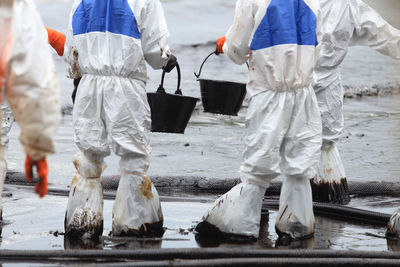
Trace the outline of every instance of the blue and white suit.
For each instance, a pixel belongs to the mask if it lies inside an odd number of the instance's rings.
[[[247,85],[249,104],[246,119],[246,129],[244,157],[240,172],[242,182],[218,200],[202,219],[215,226],[223,232],[258,237],[262,199],[270,181],[282,173],[287,177],[283,184],[280,202],[280,210],[276,224],[278,231],[288,234],[294,238],[306,236],[314,232],[314,222],[311,191],[309,179],[315,177],[315,168],[319,158],[321,143],[321,121],[317,101],[311,85],[314,67],[318,58],[320,31],[320,11],[319,2],[314,0],[238,0],[233,24],[227,33],[223,50],[235,63],[242,64],[249,60],[249,79]],[[293,229],[293,224],[301,227]]]
[[[103,200],[100,176],[105,167],[103,159],[110,154],[109,137],[111,140],[111,147],[115,154],[121,157],[120,162],[121,177],[113,210],[113,235],[127,234],[146,229],[145,224],[162,223],[163,218],[157,192],[146,174],[149,164],[148,156],[151,150],[149,136],[151,121],[145,86],[147,78],[145,60],[155,69],[162,68],[167,62],[170,53],[167,43],[169,35],[161,3],[157,0],[76,0],[72,8],[65,50],[65,57],[70,66],[68,72],[73,79],[82,76],[79,86],[73,112],[73,119],[75,134],[75,141],[81,152],[75,155],[74,162],[78,172],[72,183],[65,223],[66,231],[77,234],[99,235],[102,231],[103,216],[102,212]]]

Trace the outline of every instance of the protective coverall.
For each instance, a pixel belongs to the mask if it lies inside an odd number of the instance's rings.
[[[75,135],[75,141],[80,150],[74,157],[74,162],[77,172],[72,182],[65,220],[65,230],[67,235],[95,237],[103,233],[103,190],[100,177],[105,167],[104,157],[110,155],[109,136],[113,152],[121,157],[119,165],[121,177],[113,209],[112,234],[117,235],[159,234],[164,223],[158,194],[152,182],[146,175],[149,165],[149,154],[151,150],[149,140],[151,120],[145,85],[147,80],[145,60],[155,69],[161,68],[167,64],[170,53],[167,43],[169,35],[161,3],[157,0],[76,0],[72,7],[65,49],[65,55],[70,66],[68,71],[71,78],[81,78],[77,92],[73,112],[73,120]]]
[[[5,0],[0,2],[0,88],[4,89],[4,95],[21,129],[19,138],[27,157],[25,166],[28,180],[32,180],[32,167],[36,165],[39,176],[39,181],[36,186],[36,192],[42,197],[47,191],[47,164],[45,160],[46,155],[54,152],[53,138],[61,118],[58,81],[56,75],[54,63],[51,56],[42,22],[33,2],[29,0]],[[1,194],[6,173],[6,163],[4,157],[3,147],[1,145],[0,150],[0,192]],[[0,215],[3,208],[0,203]],[[40,67],[37,66],[40,61]]]
[[[6,101],[6,99],[2,99],[0,106],[3,116],[1,126],[1,143],[6,153],[9,141],[9,136],[13,123],[15,119],[10,107]],[[46,27],[46,31],[48,38],[49,43],[57,53],[59,56],[63,56],[65,40],[65,36],[61,33],[50,28]]]
[[[236,64],[242,64],[249,60],[249,80],[247,84],[249,103],[246,119],[245,149],[243,155],[243,162],[240,169],[241,183],[219,198],[203,217],[203,221],[195,229],[200,233],[215,227],[223,233],[258,238],[262,200],[270,181],[282,173],[286,175],[281,192],[278,219],[276,223],[277,232],[281,235],[287,235],[293,238],[300,238],[313,234],[314,230],[311,189],[309,179],[315,177],[315,168],[319,158],[321,142],[321,122],[316,98],[311,85],[314,66],[318,57],[317,46],[320,34],[320,10],[318,1],[296,0],[274,0],[270,1],[254,0],[237,0],[234,22],[227,33],[223,50]]]
[[[343,110],[343,100],[344,94],[339,70],[339,66],[346,56],[349,46],[368,46],[381,53],[400,60],[400,31],[394,28],[383,19],[376,11],[360,0],[320,0],[323,22],[323,37],[321,43],[321,53],[315,69],[313,84],[320,110],[323,128],[323,142],[321,154],[318,166],[318,176],[313,181],[313,188],[314,200],[336,202],[345,202],[349,201],[346,177],[342,161],[336,144],[343,130],[344,125]]]

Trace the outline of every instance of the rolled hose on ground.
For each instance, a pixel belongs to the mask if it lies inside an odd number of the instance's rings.
[[[190,176],[152,176],[151,179],[157,188],[159,190],[175,188],[183,189],[187,192],[193,191],[197,192],[218,193],[224,193],[240,182],[240,179],[231,177],[215,179],[214,177]],[[350,195],[365,196],[374,196],[378,195],[393,196],[400,196],[400,182],[380,182],[374,181],[366,182],[348,181],[348,189]],[[5,182],[6,184],[27,185],[24,173],[15,171],[8,171]],[[116,175],[114,176],[103,176],[102,180],[105,191],[113,191],[117,190],[120,176]],[[279,195],[282,183],[278,181],[279,182],[272,182],[267,190],[266,195]]]
[[[287,266],[348,266],[351,264],[353,266],[393,266],[397,265],[400,259],[400,253],[396,252],[356,251],[318,250],[261,249],[229,248],[166,248],[162,249],[108,250],[0,250],[0,262],[37,262],[68,263],[80,263],[89,262],[93,265],[96,262],[95,266],[198,266],[243,266],[243,264],[262,265],[276,266],[280,264]]]
[[[353,223],[356,222],[374,225],[381,226],[386,226],[390,219],[391,215],[389,214],[382,213],[355,208],[338,205],[337,204],[321,203],[314,202],[313,207],[314,213],[319,216],[332,218],[334,219],[346,221]],[[278,209],[279,207],[279,200],[272,200],[264,199],[263,204],[263,209],[269,209],[267,208]]]

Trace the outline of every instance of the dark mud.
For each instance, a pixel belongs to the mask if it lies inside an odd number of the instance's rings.
[[[347,204],[350,200],[350,195],[348,186],[346,178],[341,178],[339,182],[334,181],[328,182],[315,182],[314,179],[309,180],[311,184],[313,201],[318,202],[326,202],[342,204]]]

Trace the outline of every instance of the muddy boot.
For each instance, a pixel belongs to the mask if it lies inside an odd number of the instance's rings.
[[[387,227],[386,236],[389,238],[396,239],[400,239],[400,208],[398,208],[392,215],[387,225]]]
[[[317,176],[313,179],[311,181],[313,200],[319,202],[327,202],[344,204],[349,202],[350,200],[347,181],[345,175],[344,167],[340,156],[339,152],[335,143],[323,144],[317,170]]]
[[[103,229],[103,186],[100,178],[101,174],[105,168],[105,164],[103,159],[91,160],[82,153],[80,152],[74,156],[73,162],[77,171],[75,177],[73,178],[70,190],[68,204],[64,223],[66,235],[71,236],[89,238],[96,238],[102,235]]]
[[[287,176],[283,183],[281,190],[279,208],[275,226],[277,234],[282,238],[288,238],[291,240],[305,239],[313,236],[314,232],[315,219],[314,219],[312,198],[311,187],[308,179],[298,176]]]
[[[202,218],[203,221],[197,225],[196,230],[199,234],[205,234],[214,232],[216,230],[225,234],[242,236],[257,239],[259,235],[261,212],[263,198],[267,187],[253,184],[246,182],[242,182],[234,187],[228,192],[217,199],[211,207]]]
[[[162,236],[164,232],[163,227],[163,216],[158,193],[149,177],[132,174],[122,174],[119,184],[113,210],[112,234],[115,236]]]

